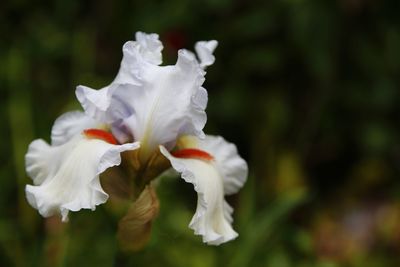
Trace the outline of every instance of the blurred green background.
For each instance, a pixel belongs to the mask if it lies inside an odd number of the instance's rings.
[[[304,266],[400,266],[400,127],[400,31],[400,1],[348,0],[332,1],[310,0],[231,1],[227,0],[187,1],[180,0],[160,1],[48,1],[8,0],[0,2],[0,138],[0,266],[256,266],[279,267]],[[49,140],[52,123],[64,111],[80,108],[74,94],[75,85],[82,84],[96,88],[109,84],[117,73],[122,55],[121,48],[124,42],[131,39],[137,30],[159,33],[164,44],[164,63],[174,63],[177,49],[184,47],[192,49],[195,41],[213,39],[219,40],[215,64],[209,68],[205,85],[209,93],[207,133],[220,134],[237,145],[241,154],[249,163],[250,176],[241,193],[227,199],[235,208],[234,227],[239,233],[239,239],[218,247],[207,246],[187,227],[196,207],[196,196],[192,187],[180,180],[167,177],[161,180],[157,191],[162,206],[154,226],[150,243],[142,252],[122,256],[116,247],[115,224],[101,205],[95,212],[87,211],[72,214],[68,224],[60,225],[52,220],[45,220],[25,201],[24,186],[31,182],[24,171],[24,155],[30,142],[37,137]]]

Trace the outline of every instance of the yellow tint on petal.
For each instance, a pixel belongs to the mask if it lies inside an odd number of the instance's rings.
[[[178,149],[191,148],[198,148],[198,138],[194,136],[188,135],[183,135],[178,138],[176,146]]]

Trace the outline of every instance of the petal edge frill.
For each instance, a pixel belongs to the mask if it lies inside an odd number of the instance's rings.
[[[215,57],[213,53],[218,44],[219,43],[215,40],[210,40],[212,41],[201,41],[196,43],[195,46],[195,50],[199,58],[201,67],[205,68],[211,65],[215,62]]]

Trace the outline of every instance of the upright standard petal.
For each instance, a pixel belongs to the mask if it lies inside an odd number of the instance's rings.
[[[130,96],[129,101],[133,110],[133,114],[123,122],[130,129],[136,141],[141,141],[141,151],[145,159],[158,148],[158,145],[163,144],[169,148],[173,147],[178,136],[185,134],[189,134],[204,137],[203,128],[206,122],[206,115],[205,110],[207,103],[207,92],[201,86],[204,81],[205,72],[200,67],[193,54],[185,50],[180,50],[176,65],[160,67],[156,66],[149,66],[143,73],[142,79],[143,85],[140,87],[132,87],[127,89],[131,92],[123,92]],[[117,96],[120,91],[116,91]]]
[[[124,55],[119,73],[111,85],[98,91],[82,86],[77,88],[76,94],[86,113],[95,118],[119,126],[112,129],[120,140],[127,140],[131,136],[142,143],[141,157],[144,161],[157,149],[158,145],[162,144],[169,148],[173,147],[177,137],[184,134],[195,135],[204,138],[203,128],[206,121],[205,109],[207,104],[207,92],[202,86],[205,74],[203,67],[211,65],[214,60],[212,53],[217,45],[217,41],[200,42],[195,45],[200,59],[200,64],[194,54],[186,50],[179,50],[177,65],[169,66],[158,66],[161,62],[161,55],[162,45],[155,34],[146,34],[139,32],[136,36],[136,41],[127,42],[123,48]]]
[[[113,98],[113,93],[116,87],[126,84],[135,85],[141,85],[141,76],[144,68],[148,65],[157,65],[161,64],[162,60],[161,52],[163,48],[162,44],[159,40],[157,34],[147,34],[140,32],[136,32],[136,41],[129,41],[124,44],[123,49],[123,60],[122,58],[120,69],[114,81],[109,85],[99,90],[95,90],[81,85],[77,87],[76,92],[77,98],[88,115],[101,121],[112,122],[116,120],[116,118],[110,114],[109,108],[116,105],[112,104]],[[124,104],[122,101],[118,104]]]
[[[107,200],[108,196],[101,187],[99,179],[99,175],[108,168],[114,166],[119,165],[121,161],[120,153],[124,151],[131,150],[138,148],[138,144],[134,143],[119,145],[114,145],[98,139],[87,138],[83,135],[79,134],[68,142],[58,146],[52,147],[42,140],[36,140],[31,143],[26,154],[26,168],[35,185],[27,185],[25,190],[28,201],[33,207],[37,209],[42,216],[47,217],[57,214],[61,214],[63,222],[67,220],[68,211],[77,211],[81,209],[90,209],[94,210],[96,206],[103,203]]]

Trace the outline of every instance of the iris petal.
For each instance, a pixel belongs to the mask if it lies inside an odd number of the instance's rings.
[[[165,147],[161,146],[160,149],[161,153],[170,160],[172,166],[177,172],[181,173],[182,178],[187,182],[193,184],[194,188],[198,195],[197,209],[189,225],[195,232],[195,234],[202,235],[204,242],[213,245],[218,245],[236,238],[237,234],[233,229],[231,225],[233,221],[232,215],[233,209],[224,199],[224,195],[236,193],[243,185],[247,178],[248,170],[247,163],[240,157],[234,144],[228,142],[220,136],[214,136],[206,135],[205,139],[199,139],[194,136],[184,136],[179,139],[178,144],[178,150],[171,154]]]
[[[236,238],[238,235],[233,229],[231,225],[232,219],[231,215],[233,210],[224,199],[223,179],[214,164],[197,159],[179,158],[173,157],[164,147],[160,147],[161,151],[170,161],[172,166],[177,172],[181,173],[182,178],[187,182],[193,184],[194,188],[198,195],[197,208],[195,213],[189,225],[190,228],[194,230],[195,234],[203,236],[203,242],[212,245],[218,245]]]
[[[68,211],[77,211],[81,209],[90,209],[94,210],[96,206],[102,204],[107,200],[108,196],[101,187],[99,179],[99,175],[108,168],[120,164],[121,160],[120,153],[124,151],[136,149],[139,145],[135,143],[120,145],[113,145],[98,139],[89,139],[82,135],[79,135],[62,145],[52,147],[42,140],[35,140],[31,144],[26,155],[26,168],[28,173],[32,178],[35,185],[26,185],[26,194],[28,201],[33,207],[37,209],[42,216],[47,217],[57,214],[61,214],[63,221],[67,220]]]
[[[162,144],[171,148],[179,135],[186,134],[191,134],[204,137],[204,134],[202,130],[206,122],[206,117],[205,108],[207,104],[207,92],[201,86],[204,81],[204,72],[199,66],[193,54],[185,50],[180,50],[176,65],[172,66],[158,67],[149,67],[143,74],[143,86],[139,88],[135,87],[130,88],[130,104],[134,112],[130,117],[124,120],[124,124],[132,131],[135,140],[141,141],[142,149],[152,152],[156,150],[158,145]],[[119,95],[118,90],[115,95]]]
[[[173,147],[178,136],[185,134],[195,135],[201,138],[204,137],[203,129],[207,119],[205,111],[208,99],[207,92],[202,86],[205,79],[205,72],[203,68],[212,64],[215,59],[212,53],[217,45],[217,41],[201,42],[195,44],[200,63],[192,52],[183,49],[178,52],[178,59],[176,65],[164,66],[159,66],[162,60],[161,51],[163,47],[156,34],[147,34],[139,32],[136,36],[136,41],[130,41],[124,44],[123,49],[124,54],[119,72],[115,80],[108,86],[100,90],[95,90],[82,86],[78,86],[76,94],[87,114],[95,118],[119,126],[111,128],[119,140],[124,141],[131,138],[142,143],[142,154],[145,160],[161,144],[169,148]]]
[[[51,145],[60,145],[64,144],[70,140],[75,136],[83,131],[84,129],[97,127],[102,124],[89,117],[84,113],[80,111],[71,111],[64,114],[57,118],[52,128],[51,133]]]

